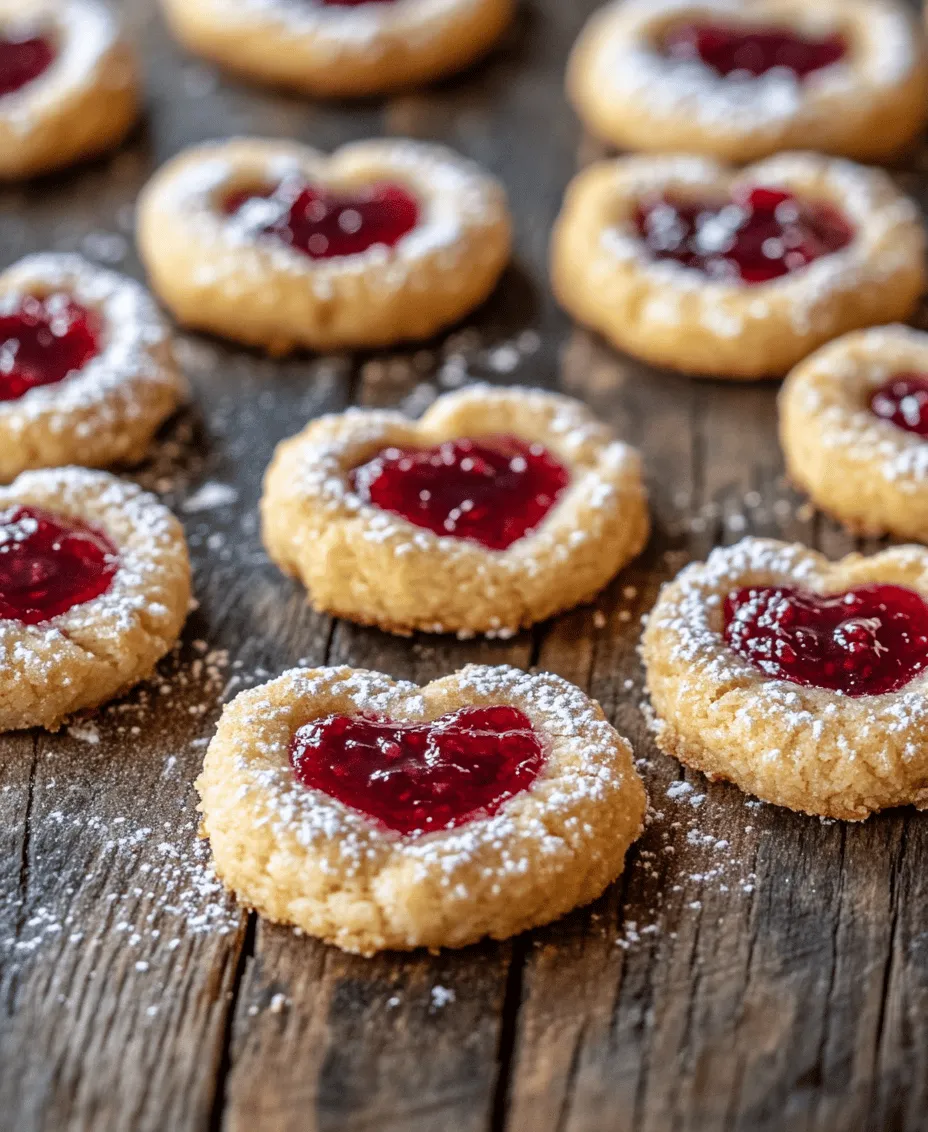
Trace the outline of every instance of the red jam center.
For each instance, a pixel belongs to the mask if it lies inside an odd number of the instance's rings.
[[[401,723],[379,717],[332,715],[310,722],[296,732],[290,746],[290,762],[299,781],[309,788],[321,790],[389,829],[408,836],[457,827],[478,818],[493,816],[508,799],[529,788],[545,764],[542,745],[526,715],[513,707],[499,706],[462,709],[427,723]]]
[[[784,276],[846,246],[854,236],[853,227],[838,209],[825,202],[802,201],[786,191],[756,187],[737,190],[729,201],[680,200],[667,196],[644,200],[638,206],[635,224],[653,258],[673,260],[701,271],[713,279],[759,284]]]
[[[12,314],[0,316],[0,402],[20,399],[31,388],[60,382],[71,373],[80,369],[99,353],[99,319],[64,294],[56,293],[44,299],[26,297]]]
[[[744,588],[728,595],[724,606],[725,639],[732,649],[769,676],[806,686],[826,688],[852,696],[885,694],[901,689],[928,664],[928,606],[918,594],[902,586],[873,583],[827,597],[791,587]]]
[[[570,480],[567,470],[540,444],[529,444],[511,435],[492,435],[478,439],[464,438],[448,441],[432,448],[387,449],[351,473],[352,488],[366,501],[437,534],[476,541],[491,550],[503,550],[531,532],[542,521]]]
[[[662,41],[663,54],[673,59],[698,60],[721,76],[740,75],[757,77],[777,68],[791,72],[800,79],[841,60],[847,54],[847,44],[842,36],[835,34],[818,38],[803,36],[794,31],[776,27],[743,27],[693,22],[677,25],[668,31]]]
[[[17,91],[40,76],[54,61],[55,53],[50,41],[40,36],[18,39],[8,39],[0,34],[0,97]]]
[[[376,183],[350,194],[329,192],[301,181],[286,180],[270,191],[245,190],[230,194],[223,203],[225,214],[239,216],[254,233],[274,236],[314,259],[360,254],[375,245],[393,247],[418,224],[419,204],[412,194],[402,186],[390,183]]]
[[[872,394],[870,405],[871,411],[878,417],[888,421],[900,428],[928,438],[928,375],[904,373],[894,376]]]
[[[118,552],[105,535],[79,520],[50,513],[35,506],[15,506],[0,512],[0,617],[31,625],[47,621],[106,592],[118,568]]]

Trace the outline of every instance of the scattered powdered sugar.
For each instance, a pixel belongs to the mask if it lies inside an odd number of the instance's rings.
[[[454,990],[440,985],[436,985],[431,988],[430,995],[430,1008],[432,1012],[442,1009],[446,1006],[456,1001],[456,994]]]
[[[194,513],[211,510],[232,505],[238,501],[238,490],[230,485],[210,481],[204,484],[185,500],[182,505],[182,510],[186,513]]]

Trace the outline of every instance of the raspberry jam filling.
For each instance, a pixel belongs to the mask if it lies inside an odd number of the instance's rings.
[[[63,293],[57,293],[41,299],[27,295],[10,315],[0,314],[0,402],[17,400],[34,387],[58,383],[71,373],[79,370],[100,352],[99,338],[101,329],[97,317]]]
[[[878,417],[891,423],[900,428],[923,437],[928,437],[928,374],[904,373],[896,375],[873,392],[870,401],[871,411]]]
[[[819,37],[801,35],[797,32],[776,27],[742,27],[708,23],[690,22],[672,27],[664,36],[661,45],[662,53],[669,58],[683,60],[698,60],[721,76],[758,77],[774,69],[788,71],[800,80],[843,59],[848,49],[845,39],[837,34]]]
[[[821,595],[791,587],[777,586],[740,589],[729,594],[724,605],[724,637],[729,646],[768,676],[806,686],[834,690],[850,696],[876,695],[897,691],[925,669],[928,658],[928,606],[918,594],[909,589],[893,584],[870,584],[837,594]]]
[[[479,818],[492,816],[513,796],[529,788],[542,769],[545,759],[542,745],[526,715],[512,707],[498,706],[461,709],[428,723],[400,723],[383,717],[331,715],[308,723],[297,730],[290,744],[290,762],[300,783],[322,791],[387,828],[403,835],[417,835],[457,827]]]
[[[107,592],[118,567],[118,551],[104,534],[79,520],[48,512],[38,507],[17,505],[0,512],[0,617],[31,625],[46,621]]]
[[[397,184],[380,182],[352,192],[335,193],[299,180],[287,179],[273,189],[240,190],[226,197],[222,205],[225,215],[238,217],[253,235],[271,235],[314,259],[320,259],[359,254],[376,245],[392,248],[419,223],[419,202],[407,189]]]
[[[14,93],[43,74],[55,59],[55,52],[50,41],[42,36],[33,36],[26,38],[8,38],[0,33],[0,96]]]
[[[825,202],[803,201],[786,191],[761,187],[742,187],[735,190],[730,200],[686,200],[665,196],[643,200],[638,206],[635,219],[637,230],[651,255],[658,260],[671,260],[701,271],[711,279],[759,285],[803,268],[815,260],[843,249],[855,235],[849,220],[836,208]]]
[[[472,540],[491,550],[504,550],[533,531],[548,513],[570,481],[568,472],[541,444],[530,444],[510,435],[490,435],[479,439],[459,438],[429,448],[387,449],[351,472],[351,487],[366,501],[440,535]]]

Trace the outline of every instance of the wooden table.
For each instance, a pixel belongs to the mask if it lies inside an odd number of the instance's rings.
[[[77,249],[140,275],[131,239],[133,200],[158,164],[191,143],[236,132],[305,140],[323,148],[370,135],[395,134],[445,141],[495,171],[510,188],[517,233],[517,260],[489,305],[449,338],[383,357],[301,357],[278,364],[208,339],[181,336],[178,354],[195,387],[196,405],[168,428],[156,457],[137,474],[185,517],[200,601],[179,654],[152,685],[67,732],[4,736],[0,767],[0,1128],[31,1130],[370,1130],[374,1132],[664,1132],[668,1130],[917,1130],[928,1126],[928,818],[905,810],[855,825],[825,823],[752,802],[731,786],[709,784],[657,753],[647,733],[635,641],[660,584],[685,561],[750,532],[809,542],[837,556],[855,543],[797,499],[783,483],[772,383],[737,388],[645,370],[572,325],[553,303],[545,278],[547,237],[569,176],[598,149],[582,135],[561,91],[566,52],[596,0],[530,0],[500,51],[466,76],[388,102],[319,106],[225,81],[171,45],[152,0],[126,0],[127,16],[147,54],[149,110],[145,126],[118,156],[59,178],[0,192],[0,252],[4,264],[38,248]],[[223,699],[299,661],[367,666],[422,682],[472,661],[549,668],[589,689],[640,754],[654,815],[621,880],[597,904],[539,932],[454,953],[354,958],[236,909],[210,880],[196,835],[194,780]],[[263,555],[255,522],[261,475],[275,444],[315,414],[349,405],[421,404],[465,375],[562,389],[583,399],[646,454],[657,531],[648,552],[597,603],[509,641],[400,640],[316,615]],[[900,171],[900,183],[916,192],[924,178]]]

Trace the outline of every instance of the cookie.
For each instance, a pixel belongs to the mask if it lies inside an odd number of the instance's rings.
[[[714,550],[706,562],[689,565],[662,592],[648,620],[641,646],[660,748],[713,779],[726,779],[765,801],[825,817],[860,820],[883,808],[908,804],[928,808],[928,549],[900,546],[868,558],[855,553],[835,563],[800,545],[748,537],[735,546]]]
[[[40,254],[27,257],[0,274],[0,480],[7,483],[23,470],[77,464],[94,467],[137,463],[147,455],[153,435],[186,396],[186,383],[173,363],[169,330],[148,293],[135,281],[69,254]]]
[[[749,6],[736,0],[632,0],[608,5],[593,16],[571,54],[567,88],[578,113],[591,131],[623,149],[701,154],[740,165],[791,148],[816,150],[863,161],[881,162],[898,153],[922,131],[928,112],[928,61],[923,34],[907,5],[886,0],[754,0]]]
[[[121,142],[138,116],[138,83],[136,59],[112,13],[99,0],[0,0],[0,181],[36,176],[109,151]]]
[[[551,674],[472,665],[422,688],[375,672],[346,668],[294,669],[263,686],[243,692],[225,708],[198,781],[203,834],[209,838],[217,873],[239,899],[273,921],[288,923],[351,952],[369,955],[384,949],[462,947],[486,936],[501,939],[550,921],[596,898],[622,871],[626,851],[641,832],[647,799],[628,744],[608,723],[600,707],[576,687]]]
[[[261,506],[263,541],[273,561],[305,584],[316,609],[394,632],[426,631],[507,635],[591,598],[646,544],[649,523],[639,456],[577,402],[550,393],[476,385],[438,398],[417,423],[394,411],[352,410],[322,417],[279,446],[266,476]]]
[[[633,157],[595,164],[578,175],[570,187],[552,238],[552,280],[556,295],[570,314],[607,336],[616,346],[649,362],[696,374],[743,380],[781,375],[822,343],[852,329],[906,318],[914,312],[924,285],[924,233],[916,205],[898,192],[887,174],[838,159],[806,154],[783,154],[737,172],[699,157]]]
[[[13,484],[0,488],[0,731],[39,726],[56,730],[69,714],[101,705],[150,675],[157,661],[173,647],[187,615],[190,598],[190,565],[181,525],[155,497],[107,473],[70,467],[22,473]]]
[[[167,19],[176,37],[191,50],[245,77],[315,96],[359,96],[387,92],[428,82],[461,69],[483,55],[497,40],[512,18],[515,0],[373,0],[363,3],[340,0],[161,0]]]
[[[811,496],[816,505],[858,533],[872,535],[891,534],[928,543],[928,334],[897,325],[849,334],[820,349],[791,371],[779,397],[780,436],[790,478]]]
[[[503,188],[474,164],[442,147],[410,141],[380,140],[348,144],[329,157],[302,146],[280,141],[236,140],[190,149],[160,170],[141,195],[137,242],[157,293],[183,324],[280,354],[299,347],[317,350],[380,346],[427,337],[463,317],[488,297],[510,257],[510,220]]]

